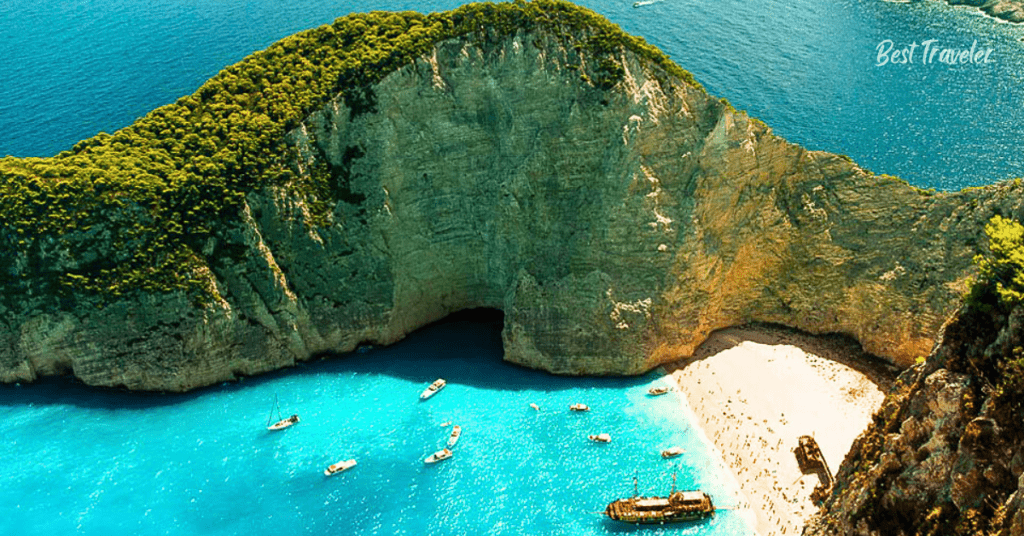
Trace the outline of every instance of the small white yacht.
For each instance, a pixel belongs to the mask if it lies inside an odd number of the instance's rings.
[[[446,386],[446,380],[440,378],[436,380],[421,393],[420,398],[421,400],[425,400],[429,398],[435,394],[440,390]]]
[[[425,459],[425,463],[430,464],[436,463],[442,460],[448,459],[454,454],[447,447],[432,454]]]
[[[454,425],[453,429],[449,438],[447,442],[447,447],[452,447],[456,444],[459,439],[461,435],[462,429],[460,425]]]
[[[349,459],[330,465],[324,472],[324,476],[330,476],[343,471],[350,469],[356,465],[356,459]]]

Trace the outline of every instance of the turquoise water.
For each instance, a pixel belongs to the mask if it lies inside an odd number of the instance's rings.
[[[1024,175],[1024,154],[1019,149],[1024,132],[1024,27],[995,22],[972,8],[954,8],[934,0],[898,4],[881,0],[717,0],[667,0],[633,9],[633,0],[580,0],[585,5],[663,49],[714,93],[767,122],[780,134],[807,147],[846,154],[873,171],[900,176],[920,186],[951,190]],[[126,0],[4,0],[0,8],[0,155],[49,156],[101,131],[113,131],[158,106],[188,94],[223,67],[296,31],[323,24],[349,12],[381,9],[431,11],[449,9],[463,3],[457,0],[324,0],[316,2],[293,0],[151,0],[143,3]],[[902,46],[934,39],[946,48],[993,47],[992,63],[981,65],[912,65],[876,67],[876,45],[887,38]]]
[[[393,347],[307,365],[275,375],[209,389],[196,394],[163,396],[92,391],[59,383],[0,388],[0,449],[4,461],[0,476],[0,534],[36,535],[83,534],[88,535],[395,534],[596,535],[635,531],[597,515],[611,499],[632,494],[634,474],[647,494],[668,492],[675,471],[680,489],[701,488],[711,493],[719,506],[730,506],[737,487],[680,412],[678,393],[652,398],[645,394],[650,385],[661,382],[657,375],[626,379],[559,378],[502,363],[499,324],[462,320],[422,330]],[[642,529],[643,534],[749,535],[746,523],[736,512],[724,510],[711,520],[668,528]],[[440,425],[450,420],[464,429],[451,459],[429,466],[422,459],[444,446],[451,428]],[[276,395],[285,414],[298,413],[302,422],[287,430],[273,433],[264,429]],[[347,458],[356,458],[357,467],[329,478],[322,475],[325,466]],[[449,386],[423,403],[417,395],[436,377],[446,377]],[[674,445],[684,446],[688,453],[671,461],[660,458],[659,450]],[[604,445],[588,442],[586,434],[608,432],[614,441]],[[567,407],[576,401],[590,405],[590,413],[571,413]]]

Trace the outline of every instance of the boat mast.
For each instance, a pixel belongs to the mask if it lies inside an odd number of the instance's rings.
[[[638,479],[636,473],[634,476],[634,492],[633,496],[634,498],[638,496]]]
[[[676,490],[676,478],[677,476],[675,472],[673,472],[673,481],[671,493],[674,494],[675,494]]]
[[[275,393],[275,400],[274,405],[272,405],[271,411],[268,417],[267,426],[269,426],[273,419],[274,411],[276,407],[278,415],[280,421],[280,412],[277,395]]]

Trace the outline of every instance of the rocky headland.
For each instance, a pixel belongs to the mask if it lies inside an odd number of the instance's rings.
[[[163,152],[182,173],[207,173],[196,179],[154,181],[159,197],[201,198],[223,169],[241,176],[222,190],[235,204],[212,206],[217,200],[158,214],[146,210],[157,202],[110,183],[101,165],[64,164],[100,151],[118,157],[149,141],[118,133],[83,143],[53,159],[2,160],[5,198],[48,209],[6,216],[2,267],[8,281],[0,311],[0,380],[14,383],[52,374],[72,374],[89,385],[180,391],[288,366],[324,353],[350,351],[362,343],[388,344],[455,311],[483,306],[503,310],[505,359],[560,374],[635,374],[690,354],[715,329],[753,322],[775,323],[815,333],[847,333],[871,352],[905,368],[929,353],[959,303],[985,223],[995,213],[1020,215],[1020,185],[1015,182],[950,194],[922,191],[894,178],[872,174],[842,156],[806,150],[774,135],[769,127],[709,95],[661,54],[591,13],[559,2],[508,5],[510,15],[463,8],[465,33],[429,42],[395,65],[381,79],[328,93],[273,139],[275,180],[246,176],[246,143],[229,141],[230,163],[214,160],[209,169]],[[175,105],[210,116],[210,87],[229,87],[243,104],[267,97],[245,79],[245,61]],[[375,34],[372,17],[355,15],[312,33],[314,44],[330,37],[346,42]],[[314,47],[302,53],[303,66],[329,61]],[[429,17],[404,13],[402,24],[427,26]],[[141,221],[158,223],[157,232],[129,230]],[[262,55],[304,46],[285,41]],[[126,130],[133,136],[145,131],[147,118]],[[107,203],[92,210],[77,196]],[[230,121],[246,110],[235,102]]]

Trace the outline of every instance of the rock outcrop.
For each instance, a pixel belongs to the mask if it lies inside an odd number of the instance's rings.
[[[104,301],[66,300],[58,311],[33,306],[39,295],[16,296],[19,307],[0,310],[0,381],[29,381],[43,375],[69,373],[92,385],[178,391],[284,367],[323,353],[352,351],[359,343],[390,344],[421,326],[464,308],[485,307],[503,310],[505,359],[560,374],[635,374],[690,354],[713,330],[751,322],[772,322],[815,333],[835,332],[853,336],[869,351],[904,367],[930,352],[943,325],[957,307],[984,224],[994,213],[1021,216],[1020,185],[1013,183],[949,194],[924,192],[892,177],[873,175],[842,156],[805,150],[774,135],[769,128],[626,48],[617,48],[599,62],[565,36],[544,28],[481,29],[479,34],[439,42],[426,54],[367,88],[361,105],[340,98],[312,114],[286,137],[296,176],[326,180],[334,196],[325,211],[285,187],[268,185],[248,193],[236,218],[224,224],[204,246],[205,280],[216,300],[198,305],[180,292],[143,292]]]
[[[946,0],[950,5],[964,5],[977,7],[990,16],[1010,22],[1015,23],[1020,23],[1024,22],[1024,3],[1020,0]]]
[[[966,535],[1021,536],[1024,532],[1024,445],[1021,368],[1007,365],[1024,355],[1024,309],[1018,306],[1007,314],[970,307],[947,327],[943,342],[927,360],[903,372],[869,428],[855,442],[837,474],[834,492],[805,530],[804,535]]]

